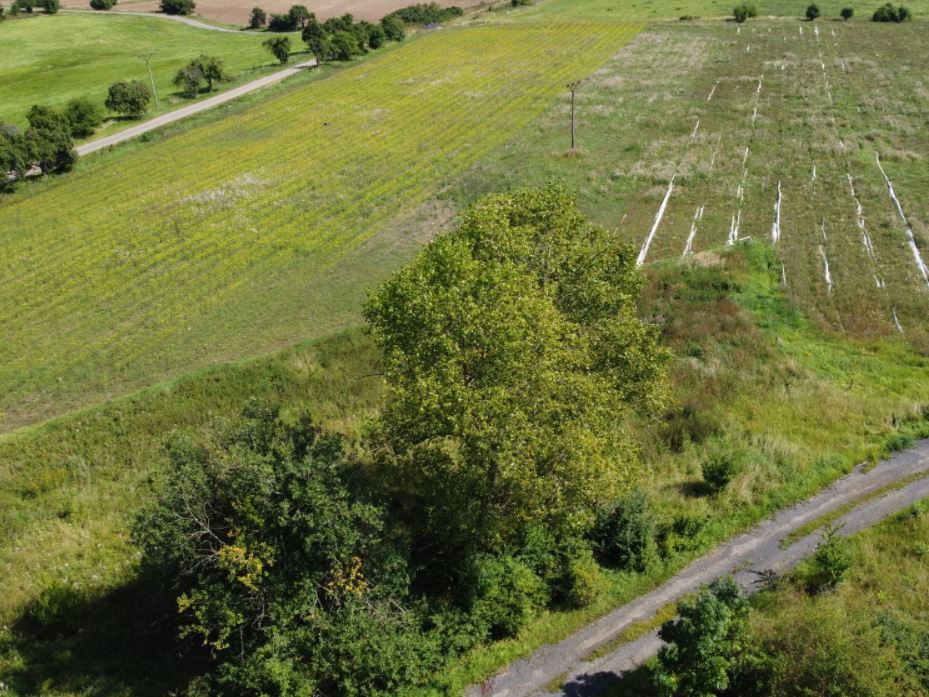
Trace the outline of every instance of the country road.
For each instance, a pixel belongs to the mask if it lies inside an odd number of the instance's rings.
[[[918,473],[928,475],[861,504],[835,520],[842,535],[851,535],[922,499],[929,498],[929,441],[922,441],[911,449],[900,453],[868,470],[860,467],[814,496],[765,520],[753,529],[730,540],[697,560],[656,589],[599,619],[557,644],[543,647],[527,659],[518,661],[481,685],[472,686],[467,693],[468,697],[523,697],[554,694],[575,697],[591,697],[601,694],[616,684],[621,674],[635,668],[656,653],[661,644],[656,631],[616,649],[601,657],[585,660],[592,650],[612,640],[633,623],[652,618],[657,611],[719,577],[731,574],[748,594],[760,590],[760,580],[769,570],[779,574],[791,569],[814,552],[822,534],[821,528],[782,549],[781,541],[792,532],[830,512]],[[546,692],[546,687],[564,679],[559,692]]]
[[[187,16],[179,15],[170,15],[163,13],[126,11],[120,10],[114,10],[106,16],[127,16],[150,17],[161,19],[176,21],[196,28],[227,33],[239,34],[245,36],[251,34],[240,29],[234,29],[210,24]],[[101,15],[101,11],[66,8],[62,8],[61,13],[81,13]]]
[[[155,117],[136,126],[131,127],[117,133],[90,141],[76,147],[75,150],[79,156],[84,156],[100,150],[126,141],[148,132],[231,101],[237,98],[281,81],[300,72],[316,66],[316,60],[313,59],[281,70],[203,100]]]

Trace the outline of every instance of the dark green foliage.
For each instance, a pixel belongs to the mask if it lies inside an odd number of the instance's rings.
[[[807,8],[805,13],[807,20],[812,21],[820,17],[821,13],[820,8],[815,4],[810,4]]]
[[[327,33],[334,34],[340,31],[344,31],[351,32],[354,25],[354,17],[349,12],[339,17],[333,17],[329,18],[324,22],[323,26]]]
[[[117,3],[117,0],[90,0],[90,7],[95,10],[99,10],[103,11],[112,9]]]
[[[658,634],[667,644],[659,652],[655,678],[656,687],[661,695],[668,697],[714,697],[727,689],[744,637],[746,620],[749,608],[741,590],[731,578],[725,577],[716,580],[693,601],[679,605],[679,618],[665,623]]]
[[[898,23],[910,21],[912,17],[910,10],[904,6],[896,7],[889,2],[876,10],[872,17],[872,21],[879,22],[883,22]]]
[[[548,602],[548,590],[543,582],[525,562],[510,556],[493,556],[479,555],[473,560],[467,582],[470,595],[469,602],[470,611],[478,626],[486,627],[491,637],[497,638],[516,635]]]
[[[335,56],[335,50],[332,39],[319,22],[312,18],[302,32],[302,38],[316,58],[318,65],[333,59]]]
[[[253,29],[259,29],[267,25],[267,14],[261,7],[254,7],[251,12],[249,22],[249,27]]]
[[[332,47],[333,55],[337,60],[344,61],[349,61],[362,52],[355,33],[351,31],[337,31],[332,36]]]
[[[367,30],[367,42],[370,49],[375,50],[381,47],[386,43],[387,39],[385,31],[380,25],[370,25]]]
[[[309,11],[305,5],[293,5],[288,12],[288,16],[294,29],[304,28],[310,19],[315,19],[315,14]]]
[[[854,9],[850,7],[846,7],[841,10],[840,15],[843,20],[846,21],[850,20],[854,15]]]
[[[86,98],[77,98],[69,101],[64,110],[64,115],[69,125],[72,136],[82,138],[90,136],[101,124],[103,120],[102,110],[98,104]]]
[[[280,14],[272,13],[268,22],[268,30],[272,32],[290,32],[295,30],[296,26],[292,17],[288,14]]]
[[[715,451],[708,455],[701,464],[703,478],[707,485],[715,492],[721,492],[744,468],[744,452],[737,448],[725,446],[721,446]]]
[[[381,25],[385,33],[388,40],[393,41],[403,41],[405,37],[405,29],[403,21],[395,15],[388,15],[381,20]]]
[[[70,124],[63,113],[36,104],[27,115],[30,126],[24,135],[31,157],[39,166],[44,174],[58,173],[70,170],[76,159],[73,147]]]
[[[531,4],[532,0],[511,0],[511,6],[513,7],[526,6]]]
[[[179,70],[174,79],[174,83],[187,97],[194,97],[201,89],[202,83],[206,82],[208,92],[211,92],[215,83],[228,80],[230,76],[226,71],[222,60],[216,57],[202,54]]]
[[[289,37],[271,37],[264,41],[263,44],[281,64],[286,64],[289,59],[291,48],[291,43]]]
[[[55,14],[59,11],[60,7],[60,0],[37,0],[36,6],[41,8],[46,14]]]
[[[151,91],[146,84],[137,80],[123,81],[115,83],[109,87],[108,94],[105,104],[106,108],[117,113],[123,114],[131,118],[137,118],[147,111],[151,98]]]
[[[17,180],[21,179],[29,169],[32,161],[32,156],[28,145],[23,135],[15,125],[0,123],[0,192],[7,192],[12,191]]]
[[[733,13],[734,18],[737,23],[744,23],[747,19],[757,17],[757,8],[753,5],[742,4],[734,8]]]
[[[640,491],[629,494],[614,501],[612,505],[601,512],[591,533],[591,537],[598,559],[604,564],[613,568],[637,571],[645,571],[655,554],[656,523],[645,494]]]
[[[816,551],[810,563],[809,571],[806,578],[807,588],[814,593],[820,593],[834,589],[842,582],[853,563],[849,541],[838,535],[837,529],[830,525],[824,530],[823,538]]]
[[[444,8],[433,1],[432,3],[420,3],[394,11],[394,12],[387,16],[393,16],[397,17],[407,24],[426,24],[441,23],[463,15],[463,10],[455,6]]]
[[[700,444],[719,432],[719,426],[714,417],[698,404],[693,402],[688,402],[681,405],[676,406],[665,414],[660,427],[660,433],[669,450],[673,452],[682,452],[688,444]]]
[[[879,616],[876,624],[880,632],[882,644],[893,646],[905,665],[907,670],[923,689],[929,692],[929,633],[925,627],[921,628],[917,622],[901,619],[885,611]]]
[[[177,599],[180,637],[207,648],[216,668],[197,685],[222,694],[303,694],[388,695],[418,679],[437,659],[437,642],[420,629],[419,614],[403,607],[407,597],[406,562],[385,536],[382,510],[355,499],[341,475],[346,462],[341,438],[323,432],[304,417],[288,425],[274,409],[251,405],[241,420],[219,427],[206,443],[176,435],[169,443],[170,464],[159,483],[157,497],[138,518],[133,537],[152,573],[162,576]]]
[[[196,6],[194,0],[161,0],[160,4],[160,8],[163,13],[174,15],[188,15],[193,13]]]

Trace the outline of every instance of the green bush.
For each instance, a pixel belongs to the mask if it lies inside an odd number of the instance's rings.
[[[104,11],[112,9],[118,2],[115,0],[90,0],[89,4],[92,9],[97,10]]]
[[[253,29],[259,29],[267,25],[267,14],[261,7],[254,7],[251,12],[249,20],[249,27]]]
[[[86,98],[76,98],[69,101],[64,110],[64,115],[69,124],[72,136],[81,138],[90,136],[101,124],[103,120],[103,113],[99,105]]]
[[[579,608],[588,606],[600,595],[605,591],[607,582],[600,568],[589,549],[581,548],[563,557],[563,566],[561,576],[557,587],[558,599],[565,605],[572,608]]]
[[[115,83],[109,87],[108,94],[105,104],[106,108],[112,111],[123,114],[131,118],[137,118],[147,111],[152,96],[149,87],[143,82],[136,80],[124,81]]]
[[[910,21],[912,16],[908,8],[904,6],[897,8],[889,2],[876,10],[872,17],[872,21],[879,22],[885,22],[898,23]]]
[[[744,470],[744,453],[739,449],[728,447],[707,456],[701,464],[703,478],[707,485],[715,492],[721,492],[737,476]]]
[[[821,13],[820,8],[815,4],[810,4],[806,10],[806,17],[810,22],[820,17]]]
[[[733,16],[736,22],[740,24],[745,22],[748,18],[753,18],[757,16],[757,8],[753,5],[741,4],[743,5],[736,6],[733,11]]]
[[[843,20],[846,21],[850,20],[854,15],[854,9],[850,7],[846,7],[841,10],[840,15]]]
[[[646,496],[643,492],[635,492],[617,500],[599,515],[591,536],[598,559],[604,564],[613,568],[636,571],[644,571],[654,557],[656,548],[655,542],[656,524]]]
[[[194,0],[161,0],[160,5],[160,10],[166,14],[175,15],[189,15],[193,13],[196,6]]]
[[[819,593],[831,590],[838,586],[846,576],[853,563],[850,544],[848,540],[839,536],[836,528],[830,525],[824,530],[823,538],[816,551],[810,563],[806,579],[807,586],[811,593]]]
[[[548,603],[549,595],[545,584],[526,563],[511,556],[499,556],[481,555],[474,559],[468,584],[470,611],[477,621],[494,639],[515,635]]]

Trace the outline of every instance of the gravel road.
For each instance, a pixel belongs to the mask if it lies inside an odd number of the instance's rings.
[[[784,573],[814,552],[822,534],[821,529],[781,549],[781,540],[799,528],[868,494],[918,473],[929,473],[929,441],[922,441],[910,450],[900,453],[868,470],[860,467],[809,499],[770,517],[748,532],[734,538],[695,561],[655,590],[613,611],[557,644],[543,647],[527,659],[518,661],[481,685],[472,686],[467,692],[468,697],[523,697],[553,694],[574,697],[591,697],[601,694],[616,683],[621,674],[637,667],[645,660],[656,653],[661,644],[656,631],[625,645],[596,660],[583,660],[595,648],[612,640],[632,623],[652,618],[657,611],[719,577],[731,574],[748,594],[760,590],[761,580],[767,572]],[[928,476],[862,504],[838,518],[836,524],[841,526],[840,534],[851,535],[922,499],[929,498],[929,480]],[[544,687],[558,677],[566,678],[561,692],[547,693]]]

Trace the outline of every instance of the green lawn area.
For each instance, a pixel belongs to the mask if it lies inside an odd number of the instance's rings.
[[[26,112],[34,103],[61,106],[74,97],[87,97],[103,105],[109,85],[119,80],[136,79],[149,83],[146,65],[139,55],[152,52],[151,66],[159,96],[168,108],[188,101],[177,95],[172,80],[178,69],[202,52],[224,59],[228,70],[235,76],[275,67],[276,61],[261,44],[265,36],[248,32],[241,35],[199,29],[168,20],[118,15],[114,13],[84,14],[62,12],[54,16],[39,15],[0,22],[0,121],[24,125]],[[292,38],[300,49],[299,35]]]

